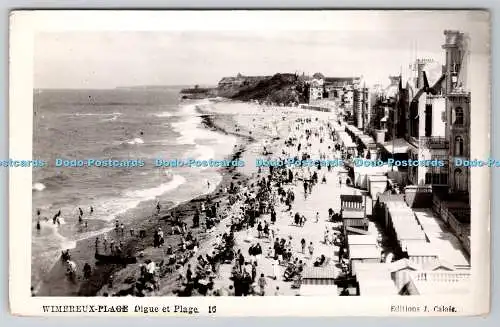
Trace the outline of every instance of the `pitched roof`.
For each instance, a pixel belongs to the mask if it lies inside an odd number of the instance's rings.
[[[419,267],[410,261],[409,259],[405,258],[406,259],[401,259],[397,261],[390,263],[389,264],[389,271],[392,272],[401,271],[399,270],[407,269],[407,268],[415,271],[419,270]]]
[[[455,267],[450,263],[444,260],[438,259],[438,260],[432,263],[430,263],[427,265],[423,265],[423,270],[435,271],[441,268],[451,271],[455,270]]]

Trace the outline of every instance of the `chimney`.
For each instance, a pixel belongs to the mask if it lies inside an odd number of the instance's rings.
[[[418,61],[417,64],[417,79],[416,86],[418,90],[424,86],[423,77],[423,73],[425,65],[425,62],[421,61]]]

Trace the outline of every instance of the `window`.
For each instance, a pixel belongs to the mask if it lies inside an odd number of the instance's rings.
[[[455,139],[455,155],[458,156],[463,156],[464,150],[464,142],[462,137],[461,136],[457,136]]]
[[[426,173],[425,176],[425,184],[431,184],[432,182],[432,173]]]
[[[430,173],[426,173],[425,178],[425,184],[428,185],[432,184],[443,185],[447,185],[448,181],[448,174],[444,173],[432,173],[428,172]]]
[[[448,174],[446,173],[442,173],[441,176],[441,184],[447,185],[448,183]]]
[[[425,136],[428,137],[432,136],[432,105],[430,104],[426,104],[425,109]]]
[[[456,191],[462,191],[465,183],[464,182],[464,175],[461,169],[457,168],[454,172],[454,187]]]
[[[458,106],[455,110],[455,116],[454,125],[460,125],[458,126],[464,125],[464,113],[463,108],[459,107]]]

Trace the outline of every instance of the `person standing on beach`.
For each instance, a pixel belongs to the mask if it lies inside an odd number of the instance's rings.
[[[93,214],[94,210],[92,206],[90,206],[90,211],[89,211],[91,215]]]
[[[252,283],[254,283],[256,279],[257,273],[256,263],[255,261],[252,265],[252,272],[251,270],[252,278]]]
[[[265,278],[263,273],[262,273],[259,279],[259,284],[260,288],[261,296],[265,296],[265,288],[267,284],[267,280]]]
[[[310,258],[312,258],[314,253],[314,249],[313,242],[310,242],[310,244],[308,248],[309,250]]]
[[[274,259],[272,263],[273,271],[273,279],[276,280],[279,278],[280,274],[280,268],[278,259]]]
[[[315,223],[318,223],[320,218],[319,212],[317,212],[316,215],[316,219]]]
[[[186,279],[189,284],[191,282],[193,273],[192,273],[191,269],[191,265],[189,263],[188,266],[186,273]]]
[[[159,200],[156,205],[156,215],[159,215],[161,210],[161,206]]]
[[[260,221],[257,228],[258,234],[258,238],[261,238],[262,237],[262,233],[263,229],[261,222]]]
[[[54,215],[53,220],[53,224],[57,224],[56,223],[61,214],[61,210],[60,210]]]
[[[110,243],[110,251],[113,256],[115,253],[115,247],[114,240],[111,240]]]
[[[305,254],[306,242],[307,241],[303,238],[301,241],[301,250],[302,254]]]
[[[294,222],[296,226],[299,226],[300,222],[300,215],[297,211],[294,216]]]

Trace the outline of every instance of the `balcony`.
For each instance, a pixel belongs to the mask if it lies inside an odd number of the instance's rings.
[[[465,280],[469,280],[471,275],[470,272],[444,271],[433,271],[431,272],[415,272],[411,274],[414,281],[421,282],[438,282],[453,283],[460,282]]]
[[[431,149],[448,149],[449,147],[449,143],[446,139],[445,137],[436,137],[430,136],[432,137],[420,137],[419,140],[419,146]]]

